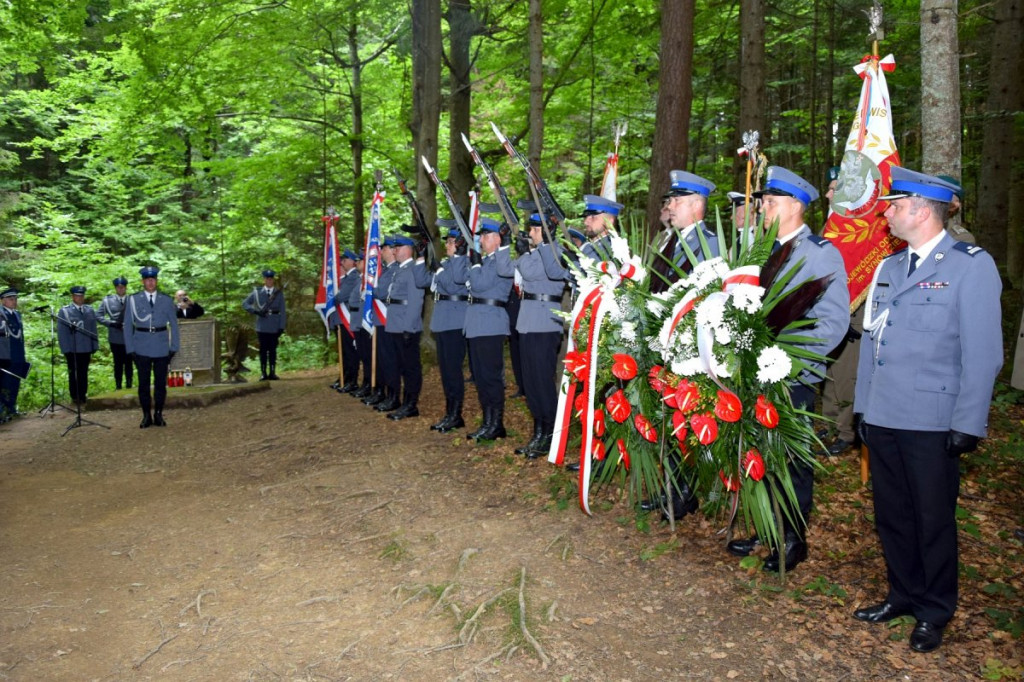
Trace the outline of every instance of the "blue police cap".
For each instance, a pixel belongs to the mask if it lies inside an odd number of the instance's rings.
[[[72,286],[70,289],[70,293],[73,295],[84,295],[86,292],[86,287],[82,286]]]
[[[112,284],[116,286],[127,286],[128,281],[124,276],[119,276],[112,280]]]
[[[461,231],[455,227],[450,227],[444,235],[444,239],[455,239],[457,240],[463,238]]]
[[[767,170],[767,178],[764,189],[753,194],[757,197],[765,195],[774,195],[791,196],[802,202],[806,207],[819,197],[819,192],[813,185],[791,171],[779,166],[770,166]]]
[[[365,259],[365,254],[364,252],[361,248],[355,255],[354,260],[358,262],[359,261],[361,261]]]
[[[702,177],[690,172],[679,170],[672,170],[670,173],[670,188],[666,196],[683,196],[693,194],[697,194],[706,197],[717,187],[714,183]]]
[[[482,234],[485,233],[498,233],[500,229],[500,223],[496,220],[489,218],[481,217],[478,224],[478,232]]]
[[[357,260],[357,255],[351,250],[347,248],[343,250],[341,257],[346,259]]]
[[[949,203],[957,192],[958,186],[937,177],[918,172],[902,167],[892,166],[891,171],[891,188],[889,194],[878,199],[883,200],[891,200],[913,196],[917,196],[945,203]]]
[[[624,207],[624,205],[596,195],[584,195],[584,216],[600,213],[607,213],[611,215],[618,216],[621,211]]]
[[[155,266],[145,266],[140,269],[140,275],[143,279],[150,278],[157,278],[159,273],[159,269]]]
[[[11,297],[17,297],[19,294],[18,289],[11,287],[3,290],[0,294],[0,299]]]
[[[411,247],[415,245],[415,241],[411,238],[404,235],[397,235],[392,238],[392,245],[396,247],[401,246],[407,246]]]
[[[573,228],[569,228],[568,233],[572,239],[576,239],[582,242],[586,242],[587,240],[584,234],[578,230]]]
[[[838,180],[841,168],[838,166],[833,166],[828,169],[826,174],[827,184]]]
[[[264,269],[266,270],[262,271],[262,276],[265,278],[272,278],[276,277],[276,273],[274,270],[270,269]]]

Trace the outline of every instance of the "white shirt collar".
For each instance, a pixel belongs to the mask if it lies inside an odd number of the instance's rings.
[[[928,257],[945,235],[945,230],[942,230],[926,243],[915,249],[908,246],[908,254],[917,254],[919,258],[919,264],[922,264]]]
[[[803,232],[805,228],[809,229],[804,223],[801,227],[786,235],[777,237],[780,244],[784,244],[794,239]]]

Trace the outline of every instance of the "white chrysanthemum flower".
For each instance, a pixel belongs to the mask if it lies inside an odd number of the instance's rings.
[[[704,365],[700,358],[688,358],[677,363],[673,363],[673,372],[682,376],[692,376],[705,374]],[[675,369],[678,363],[679,369]]]
[[[746,312],[752,314],[760,310],[762,299],[765,293],[765,289],[759,286],[748,284],[737,284],[730,293],[733,306]]]
[[[729,344],[732,340],[732,333],[728,324],[723,324],[714,328],[714,336],[717,343],[724,345]]]
[[[730,270],[728,265],[720,256],[712,259],[701,262],[696,265],[687,281],[692,286],[701,289],[717,279],[720,279]]]
[[[723,296],[711,295],[702,301],[696,308],[697,324],[703,326],[717,327],[722,325],[725,314],[725,305],[728,299]]]
[[[731,377],[732,373],[730,364],[726,361],[722,361],[717,356],[712,359],[713,372],[720,378],[727,378]]]
[[[631,254],[628,241],[624,238],[615,234],[609,234],[612,258],[618,263],[625,263],[631,259]]]
[[[636,326],[632,321],[626,320],[622,322],[620,329],[620,334],[623,339],[629,342],[636,342]]]
[[[609,318],[613,323],[620,323],[623,318],[623,312],[616,299],[614,296],[608,296],[604,298],[607,306],[606,310]]]
[[[786,352],[774,345],[761,351],[757,359],[758,367],[757,380],[763,383],[775,383],[787,378],[792,369],[792,361]]]
[[[692,328],[686,328],[682,333],[679,338],[680,344],[685,347],[693,347],[695,344],[695,336],[694,332]]]
[[[654,316],[661,317],[665,312],[667,305],[662,301],[657,300],[653,298],[648,299],[646,306],[648,311]]]

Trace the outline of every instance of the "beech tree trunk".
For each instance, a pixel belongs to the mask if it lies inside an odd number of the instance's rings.
[[[920,12],[921,22],[921,71],[922,171],[931,174],[947,174],[957,178],[961,178],[961,132],[959,62],[957,28],[957,0],[922,0]]]
[[[361,77],[363,65],[359,57],[358,28],[358,16],[354,4],[350,12],[349,23],[346,29],[348,52],[351,76],[350,93],[352,124],[352,131],[349,137],[349,143],[352,154],[353,185],[352,198],[352,216],[354,240],[355,244],[362,244],[365,240],[365,216],[364,211],[365,195],[363,177],[363,118]]]
[[[651,166],[650,187],[646,214],[651,235],[659,229],[658,219],[662,195],[669,185],[669,172],[674,169],[687,169],[688,140],[692,99],[692,85],[691,81],[694,43],[693,26],[695,11],[695,0],[662,0],[661,4],[659,85]]]
[[[413,86],[412,109],[410,125],[415,152],[416,197],[426,220],[432,225],[436,220],[437,210],[435,188],[420,161],[422,155],[436,168],[438,155],[438,135],[441,104],[441,57],[442,53],[440,0],[412,0],[412,40]]]
[[[530,133],[527,151],[527,157],[535,169],[541,169],[540,160],[543,148],[544,122],[544,104],[543,41],[542,0],[529,0],[529,24],[528,28],[530,93],[529,94],[529,127]]]
[[[734,148],[739,149],[742,145],[742,133],[753,129],[759,132],[761,150],[767,145],[770,130],[766,124],[767,102],[766,85],[765,38],[765,0],[740,0],[740,32],[739,116]],[[734,172],[737,188],[741,189],[745,181],[746,159],[736,156],[734,163]]]
[[[474,162],[461,140],[461,134],[469,134],[471,104],[471,90],[470,73],[471,65],[470,50],[471,40],[477,27],[471,12],[470,0],[450,0],[447,19],[449,27],[449,53],[448,63],[450,100],[449,105],[449,181],[454,194],[464,211],[468,209],[468,191],[474,187]]]

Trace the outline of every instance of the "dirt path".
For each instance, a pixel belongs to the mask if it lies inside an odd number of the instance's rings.
[[[89,416],[113,428],[84,427],[59,437],[70,418],[24,418],[0,431],[0,680],[406,680],[919,679],[970,678],[979,672],[982,656],[1020,657],[1019,640],[968,641],[951,627],[950,644],[931,656],[911,654],[905,641],[910,626],[866,627],[851,620],[851,608],[878,597],[881,568],[872,536],[848,538],[854,558],[813,555],[784,586],[758,572],[747,573],[722,550],[713,523],[689,517],[674,536],[661,524],[644,533],[625,504],[609,498],[595,500],[596,516],[588,520],[573,503],[571,479],[544,462],[527,463],[510,453],[516,442],[473,448],[462,437],[429,432],[438,396],[424,396],[425,417],[394,423],[327,388],[327,374],[288,376],[267,391],[199,409],[168,411],[169,428],[139,431],[135,411],[90,412]],[[525,407],[516,402],[510,425],[526,432]],[[840,581],[836,572],[854,560],[856,581]]]

